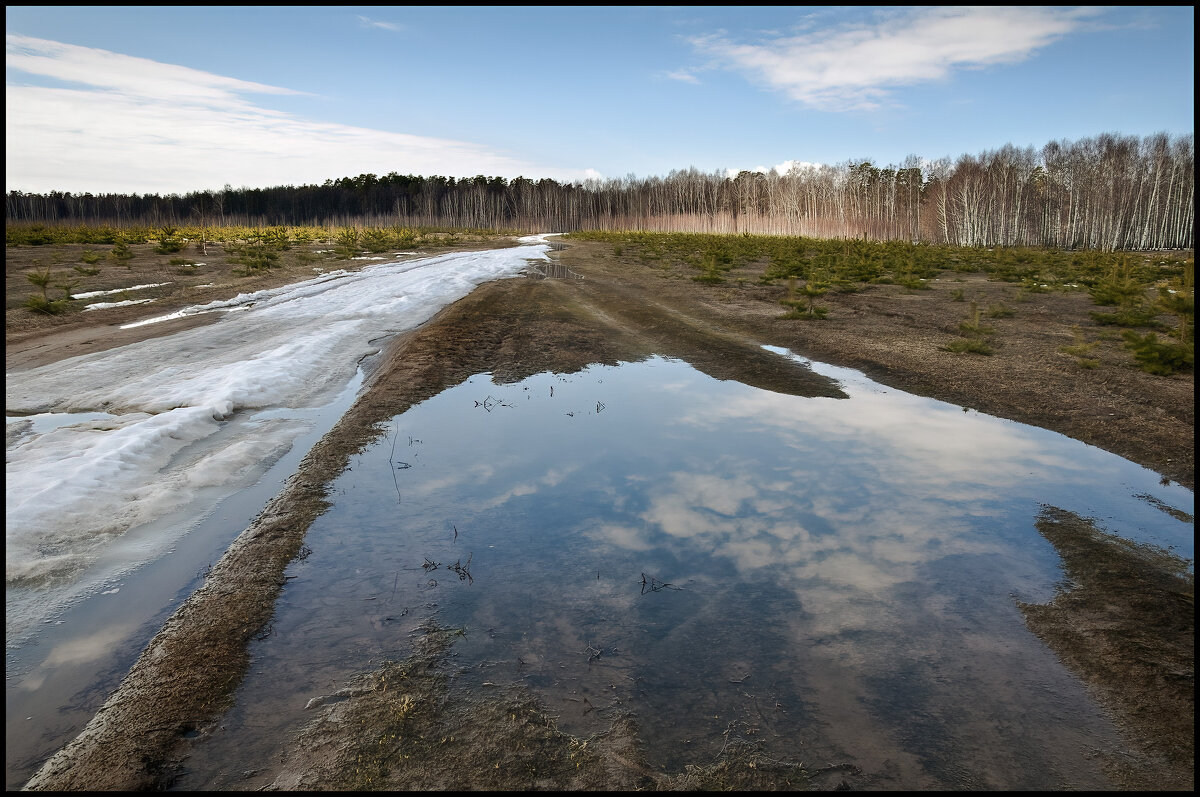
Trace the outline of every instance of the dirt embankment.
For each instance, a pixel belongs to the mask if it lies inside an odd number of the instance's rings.
[[[1157,377],[1135,370],[1117,345],[1096,351],[1102,367],[1085,371],[1057,349],[1073,340],[1072,327],[1087,319],[1087,299],[1078,295],[1040,294],[1021,304],[1015,317],[996,319],[998,352],[990,357],[944,352],[965,312],[941,290],[908,294],[894,285],[829,298],[830,318],[824,321],[780,320],[783,289],[746,282],[700,287],[687,275],[614,258],[603,244],[573,244],[556,254],[573,273],[562,279],[517,279],[487,284],[416,330],[397,339],[368,381],[368,389],[331,432],[310,452],[293,478],[213,570],[206,584],[180,608],[146,649],[124,682],[82,734],[44,766],[28,786],[43,789],[145,789],[168,784],[190,741],[224,713],[247,666],[247,643],[270,618],[287,564],[297,555],[310,522],[326,509],[325,487],[363,446],[385,432],[387,421],[415,404],[482,371],[505,383],[544,371],[571,372],[593,363],[615,363],[657,354],[681,358],[710,375],[798,395],[839,395],[837,385],[762,351],[761,344],[784,346],[809,357],[859,369],[893,386],[1058,431],[1130,458],[1191,487],[1193,474],[1193,377]],[[969,274],[951,285],[983,303],[1013,299],[1008,288]],[[1136,660],[1156,655],[1129,644],[1115,654]],[[1143,588],[1135,580],[1119,598],[1137,606]],[[617,732],[610,743],[626,757],[630,749]],[[501,786],[530,788],[525,773]],[[1143,735],[1177,730],[1139,728]],[[638,778],[636,766],[620,777]],[[779,777],[796,775],[785,767]]]

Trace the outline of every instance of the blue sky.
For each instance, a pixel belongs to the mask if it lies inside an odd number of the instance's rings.
[[[576,179],[663,175],[691,167],[707,172],[869,159],[880,165],[899,164],[909,155],[930,159],[1100,135],[1191,134],[1194,130],[1194,7],[849,7],[6,7],[6,190],[166,193],[215,188],[313,183],[366,172]]]

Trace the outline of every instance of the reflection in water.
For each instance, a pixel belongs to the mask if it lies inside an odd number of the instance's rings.
[[[552,261],[545,261],[536,263],[531,263],[526,273],[527,277],[534,279],[583,279],[583,276],[563,265]],[[560,244],[551,244],[551,248],[565,248]]]
[[[884,388],[851,371],[811,364],[841,382],[850,400],[788,396],[706,377],[682,362],[655,359],[566,376],[543,374],[509,386],[479,376],[397,417],[389,435],[359,457],[333,487],[334,507],[314,524],[306,540],[312,555],[292,565],[270,636],[254,649],[255,664],[222,731],[196,749],[184,788],[257,786],[274,777],[268,769],[243,780],[307,719],[306,702],[339,689],[350,675],[409,652],[410,633],[425,616],[468,631],[453,650],[466,683],[521,682],[534,689],[568,732],[593,733],[606,727],[616,708],[636,712],[652,763],[675,772],[688,763],[708,763],[731,734],[761,741],[773,755],[817,765],[844,760],[862,768],[864,785],[879,788],[1105,788],[1097,753],[1117,746],[1115,731],[1076,681],[1024,626],[1014,601],[1047,601],[1061,575],[1055,553],[1033,526],[1043,502],[1094,518],[1116,533],[1192,555],[1191,526],[1159,510],[1145,496],[1191,514],[1192,494],[1125,460],[1058,435]]]

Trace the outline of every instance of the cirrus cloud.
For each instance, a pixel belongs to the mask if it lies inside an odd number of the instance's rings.
[[[810,107],[830,111],[872,110],[886,102],[895,87],[945,79],[956,71],[1022,61],[1041,48],[1082,27],[1099,10],[1025,6],[1021,7],[941,7],[917,9],[896,14],[870,25],[849,25],[792,36],[782,36],[749,43],[739,42],[724,34],[694,37],[690,41],[697,51],[714,59],[715,65],[741,71],[760,83]]]
[[[361,24],[365,27],[386,30],[394,32],[401,32],[405,30],[405,26],[401,24],[384,21],[374,20],[362,15],[356,15]]]
[[[541,176],[570,181],[596,177],[593,170],[546,167],[494,151],[486,145],[314,120],[264,107],[252,95],[301,95],[305,93],[97,49],[12,34],[6,35],[6,64],[10,73],[6,88],[6,190],[41,192],[56,190],[101,193],[183,193],[230,184],[237,186],[297,185],[368,172],[457,176]],[[13,71],[56,81],[66,85],[14,85]]]

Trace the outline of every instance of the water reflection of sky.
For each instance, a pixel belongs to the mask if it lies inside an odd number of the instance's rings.
[[[294,567],[271,638],[256,654],[268,679],[312,656],[323,662],[289,706],[336,686],[339,666],[353,672],[401,649],[396,618],[435,610],[443,623],[477,629],[455,647],[461,663],[505,667],[567,710],[586,697],[635,710],[660,764],[704,763],[688,756],[712,753],[734,717],[757,728],[780,755],[851,758],[887,787],[1075,788],[1105,785],[1090,751],[1113,743],[1113,730],[1080,687],[1023,625],[1013,599],[1046,600],[1061,577],[1057,556],[1033,526],[1042,503],[1094,518],[1115,533],[1192,554],[1191,527],[1136,497],[1144,493],[1191,514],[1192,493],[1113,455],[1051,433],[885,388],[852,371],[812,365],[842,382],[850,399],[799,398],[714,380],[679,362],[656,359],[566,376],[544,374],[504,387],[480,376],[408,411],[336,484],[333,507],[308,533],[313,556]],[[243,697],[241,727],[254,727],[254,701]],[[560,722],[587,731],[583,717],[567,713]],[[445,569],[469,561],[470,582]],[[243,695],[269,693],[252,675]]]

